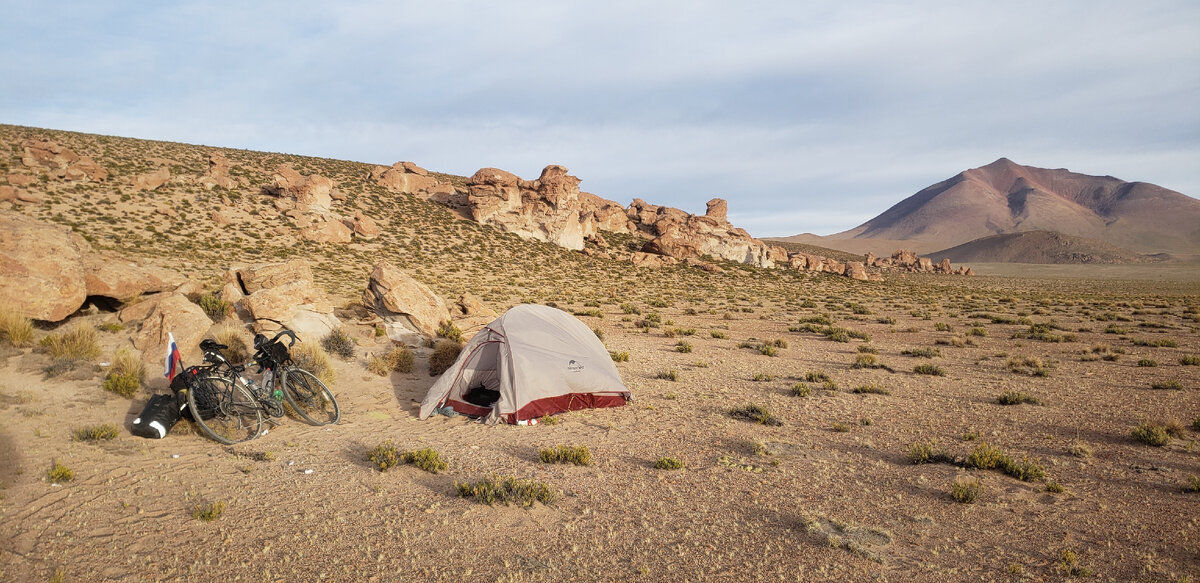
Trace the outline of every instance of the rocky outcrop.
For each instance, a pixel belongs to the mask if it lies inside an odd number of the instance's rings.
[[[102,182],[107,179],[108,174],[105,169],[88,156],[80,156],[70,149],[55,142],[47,140],[25,140],[21,145],[21,159],[24,166],[46,172],[49,176],[70,181],[83,181]]]
[[[636,198],[626,214],[638,224],[638,229],[654,237],[641,250],[680,259],[701,259],[705,256],[768,268],[787,263],[789,258],[786,250],[751,237],[745,230],[733,226],[726,220],[727,202],[722,199],[709,200],[707,213],[703,216],[687,214],[678,209],[650,205]]]
[[[904,250],[897,250],[888,258],[878,258],[869,253],[865,258],[866,265],[889,271],[895,271],[913,273],[929,273],[967,275],[974,275],[973,269],[967,267],[953,268],[949,259],[944,259],[935,265],[930,258],[918,256],[915,252]]]
[[[83,305],[87,296],[83,258],[91,252],[91,247],[82,237],[67,228],[42,222],[18,214],[2,214],[0,218],[0,302],[9,306],[17,312],[33,319],[56,322],[64,320]]]
[[[508,172],[493,168],[482,168],[471,177],[468,185],[467,210],[472,219],[524,237],[552,243],[573,250],[583,250],[585,237],[595,233],[595,222],[584,222],[585,211],[580,200],[579,179],[568,174],[566,167],[551,165],[545,168],[538,180],[526,181]]]
[[[238,183],[229,176],[231,167],[230,163],[224,154],[220,152],[210,152],[208,159],[208,163],[205,171],[197,178],[197,182],[207,190],[211,190],[215,187],[220,187],[226,189],[233,189]]]
[[[356,210],[354,218],[348,221],[347,226],[352,230],[355,237],[366,240],[370,240],[376,238],[381,234],[381,230],[376,221],[366,215],[360,210]]]
[[[102,255],[88,255],[83,260],[86,296],[102,296],[126,302],[145,294],[175,290],[188,279],[177,271],[159,267],[142,265],[116,256]]]
[[[156,190],[165,184],[171,178],[170,169],[164,166],[153,172],[136,175],[131,180],[131,186],[136,190]]]
[[[310,224],[300,232],[303,239],[319,243],[348,243],[352,240],[353,230],[341,219],[333,215],[318,215],[313,218]]]
[[[451,314],[444,301],[425,285],[417,281],[403,271],[385,262],[381,262],[375,266],[363,295],[362,303],[377,313],[385,322],[388,335],[393,341],[415,343],[422,337],[434,337],[440,323],[451,319]]]
[[[276,167],[272,177],[273,185],[263,189],[269,194],[279,197],[288,202],[275,205],[282,210],[289,210],[293,208],[302,212],[313,212],[320,213],[329,211],[333,200],[332,193],[335,185],[331,179],[316,174],[305,176],[296,171],[288,164],[281,164]]]
[[[239,315],[250,321],[252,327],[256,332],[271,331],[287,328],[310,338],[321,338],[342,324],[333,314],[333,306],[326,293],[314,285],[310,266],[305,260],[294,260],[286,263],[262,264],[235,267],[226,271],[222,299],[234,303]]]
[[[423,198],[427,198],[436,191],[441,192],[449,185],[429,175],[425,169],[411,162],[401,161],[389,166],[377,166],[369,173],[369,179],[393,192],[414,195]],[[452,187],[448,190],[453,191]]]
[[[462,331],[465,337],[470,337],[497,318],[498,314],[493,310],[485,305],[479,298],[471,294],[462,294],[452,309],[452,314],[454,322]]]

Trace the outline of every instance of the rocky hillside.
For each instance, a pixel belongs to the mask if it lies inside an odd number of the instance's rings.
[[[827,237],[822,244],[841,249],[837,241],[872,240],[904,241],[923,252],[948,248],[991,235],[1029,231],[1050,231],[1102,241],[1139,253],[1200,254],[1200,200],[1152,184],[1125,181],[1109,176],[1090,176],[1059,169],[1030,168],[1002,158],[986,166],[968,170],[910,196],[878,216],[853,229]]]

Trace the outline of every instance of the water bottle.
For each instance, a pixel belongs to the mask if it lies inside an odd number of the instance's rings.
[[[242,376],[241,375],[240,379],[250,390],[254,394],[259,394],[259,389],[256,383],[252,379]]]

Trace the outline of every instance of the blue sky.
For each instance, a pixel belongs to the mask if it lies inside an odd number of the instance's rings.
[[[856,226],[923,187],[1004,156],[1022,164],[1149,182],[1200,197],[1200,3],[1192,1],[918,2],[695,1],[517,2],[34,2],[5,0],[0,21],[0,123],[300,154],[385,164],[408,159],[429,169],[466,175],[490,165],[533,179],[547,163],[563,164],[582,180],[581,189],[627,204],[636,197],[698,213],[716,195],[730,200],[730,220],[757,236],[836,232]]]

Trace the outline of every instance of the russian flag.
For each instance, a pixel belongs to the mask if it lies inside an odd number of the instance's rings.
[[[181,356],[172,333],[168,332],[169,341],[167,347],[164,376],[168,379],[168,382],[172,381],[174,376],[180,372],[182,368],[182,361]]]

